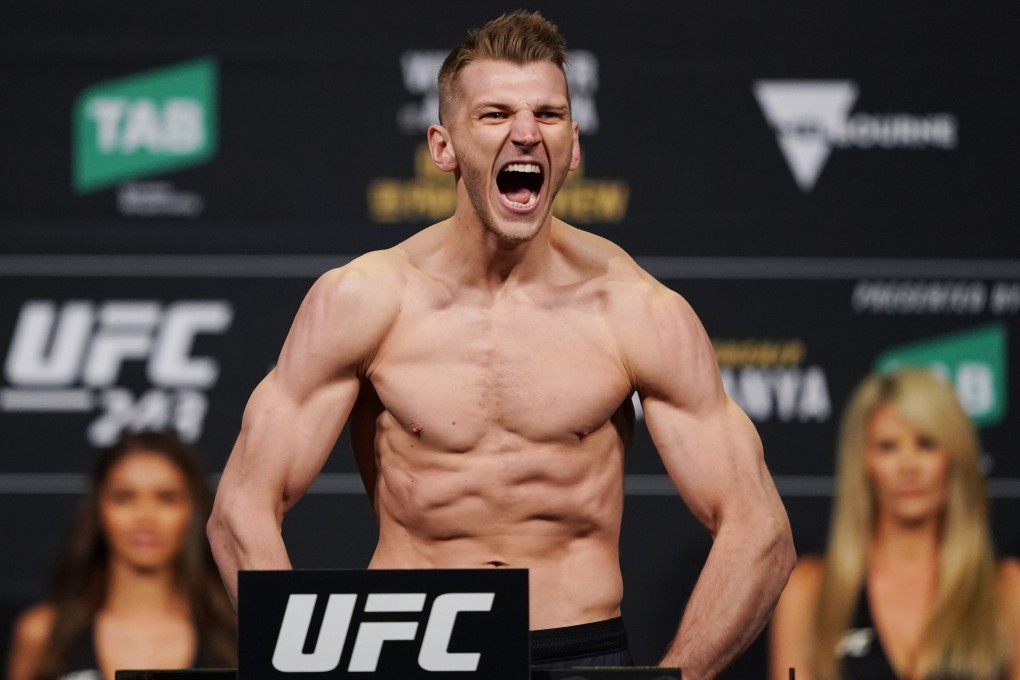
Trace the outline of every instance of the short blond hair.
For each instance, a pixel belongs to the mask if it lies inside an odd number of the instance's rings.
[[[470,63],[481,60],[506,61],[520,65],[536,62],[552,62],[563,72],[567,61],[566,44],[555,25],[536,12],[528,13],[521,9],[494,19],[479,28],[472,29],[465,38],[445,59],[438,76],[440,121],[448,120],[450,107],[454,98],[454,89],[461,71]]]

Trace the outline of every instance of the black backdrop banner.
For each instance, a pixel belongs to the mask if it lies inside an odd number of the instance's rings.
[[[124,429],[171,426],[200,448],[215,473],[229,454],[246,398],[272,365],[301,298],[316,276],[368,250],[388,247],[453,210],[453,181],[430,166],[423,133],[435,117],[437,64],[467,29],[511,8],[487,1],[432,5],[266,2],[236,7],[188,0],[171,4],[3,2],[0,26],[0,127],[5,131],[0,170],[0,528],[20,557],[0,565],[0,625],[44,593],[45,577],[91,467],[92,447],[106,445]],[[1020,326],[1020,195],[1014,187],[1020,172],[1020,54],[1015,48],[1013,4],[803,3],[764,7],[532,2],[558,25],[569,42],[572,107],[581,127],[583,167],[570,177],[555,205],[559,217],[620,243],[652,274],[692,302],[713,340],[727,389],[758,426],[801,553],[821,550],[828,521],[836,424],[851,387],[869,370],[905,363],[926,365],[947,375],[979,427],[996,519],[1020,508],[1020,466],[1013,359]],[[670,638],[710,543],[678,499],[645,432],[628,469],[622,560],[627,587],[625,612],[637,661],[652,663]],[[296,566],[363,568],[375,541],[374,522],[343,435],[310,495],[289,516],[284,530]],[[765,651],[760,641],[731,669],[728,677],[762,677]],[[1020,553],[1020,531],[998,519],[994,528],[1000,552]]]

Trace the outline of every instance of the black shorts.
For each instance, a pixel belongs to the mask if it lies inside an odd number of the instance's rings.
[[[620,616],[609,620],[558,628],[530,631],[531,667],[538,669],[568,668],[599,666],[633,666],[633,661],[629,652],[627,635]]]

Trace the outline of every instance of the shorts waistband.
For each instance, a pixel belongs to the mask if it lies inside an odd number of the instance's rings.
[[[564,658],[568,658],[621,651],[628,649],[628,640],[621,616],[607,620],[564,627],[530,631],[531,662],[535,663]]]

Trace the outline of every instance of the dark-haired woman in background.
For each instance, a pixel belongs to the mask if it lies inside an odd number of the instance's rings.
[[[143,433],[125,436],[115,447],[103,452],[95,467],[91,486],[56,569],[50,599],[24,612],[17,621],[8,667],[8,680],[113,680],[116,669],[159,669],[236,666],[236,619],[210,553],[203,529],[212,503],[200,462],[193,450],[171,434]]]
[[[951,386],[924,370],[910,369],[893,374],[868,376],[856,389],[843,417],[838,458],[838,486],[827,552],[823,559],[806,557],[797,566],[777,607],[771,626],[771,680],[787,680],[789,667],[795,667],[797,680],[908,680],[996,680],[1020,677],[1020,567],[1014,558],[997,562],[992,551],[984,480],[979,469],[979,446],[974,426],[958,402]]]

